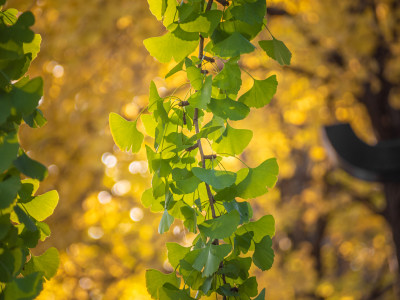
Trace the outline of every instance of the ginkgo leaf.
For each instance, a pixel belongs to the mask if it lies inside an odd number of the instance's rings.
[[[215,219],[211,219],[203,222],[204,223],[197,225],[201,233],[210,238],[210,240],[219,239],[223,239],[228,237],[232,235],[236,230],[240,222],[240,216],[237,210],[232,210],[232,211],[219,217]]]
[[[157,270],[153,269],[148,269],[150,270],[146,270],[146,284],[147,290],[151,296],[152,299],[160,299],[159,294],[160,296],[160,291],[159,291],[163,286],[164,284],[169,283],[177,287],[179,287],[180,281],[176,276],[175,272],[169,274],[165,274]]]
[[[157,87],[154,82],[155,81],[151,81],[150,85],[149,94],[149,100],[148,111],[151,112],[155,111],[157,108],[157,106],[158,102],[162,102],[163,100],[159,95],[157,88]]]
[[[254,222],[250,222],[243,225],[236,230],[235,234],[236,236],[241,235],[243,235],[248,232],[253,232],[254,236],[253,235],[253,239],[256,243],[260,242],[263,237],[267,235],[271,237],[275,236],[275,221],[272,215],[265,215],[258,220]]]
[[[219,88],[224,91],[235,94],[239,92],[242,83],[241,76],[241,72],[239,66],[237,62],[237,58],[233,58],[225,63],[224,67],[215,77],[213,81],[213,85]]]
[[[209,103],[211,99],[212,83],[212,77],[211,75],[206,77],[204,84],[203,84],[201,89],[191,96],[188,100],[191,105],[196,108],[205,109],[207,108],[207,104]]]
[[[195,261],[194,260],[193,268],[199,271],[203,270],[202,277],[208,277],[217,271],[219,267],[220,263],[224,258],[226,256],[231,252],[232,246],[228,244],[219,245],[209,244],[208,246],[202,249],[199,253]],[[204,271],[203,269],[204,266]]]
[[[216,115],[224,119],[228,119],[236,121],[237,120],[241,120],[245,118],[249,114],[250,110],[248,106],[243,103],[226,98],[227,99],[212,99],[208,105],[208,109],[209,109]]]
[[[8,207],[12,204],[16,197],[21,184],[18,176],[12,176],[0,182],[0,196],[1,194],[0,203],[0,209],[4,209]]]
[[[266,52],[268,56],[275,60],[281,65],[290,65],[292,55],[290,51],[283,42],[273,37],[273,39],[271,40],[267,40],[259,41],[259,44],[262,49]]]
[[[256,266],[263,271],[268,270],[271,268],[274,261],[274,252],[272,248],[272,241],[270,237],[269,236],[265,236],[259,243],[255,243],[255,248],[252,258],[253,256],[253,261]]]
[[[180,260],[184,258],[186,254],[190,252],[190,247],[185,247],[180,245],[176,243],[168,242],[166,245],[168,253],[168,259],[171,265],[175,268],[178,266]]]
[[[247,23],[251,25],[262,23],[266,13],[266,0],[258,0],[256,1],[243,1],[241,5],[235,5],[230,8],[229,11],[235,19],[235,20],[239,20]]]
[[[149,8],[151,12],[157,19],[157,20],[161,20],[165,12],[167,4],[167,0],[148,0]]]
[[[243,35],[237,32],[235,32],[227,38],[218,43],[213,46],[212,51],[216,55],[223,58],[228,58],[238,56],[242,54],[253,52],[255,48]]]
[[[277,181],[277,177],[279,172],[279,168],[276,159],[272,158],[265,161],[255,168],[242,169],[237,173],[238,179],[245,178],[237,184],[236,191],[236,196],[245,199],[255,198],[264,194],[268,191],[267,187],[272,188]]]
[[[251,89],[241,96],[238,101],[243,103],[250,107],[260,108],[264,106],[269,103],[272,99],[276,92],[278,83],[275,75],[273,75],[264,80],[254,80],[254,83]]]
[[[46,252],[39,256],[32,256],[28,263],[24,267],[23,275],[25,276],[32,273],[37,272],[43,272],[46,279],[50,280],[49,279],[56,275],[60,261],[58,252],[56,248],[52,247],[44,251]]]
[[[167,231],[168,231],[170,227],[174,220],[174,217],[168,213],[167,209],[165,209],[159,225],[158,231],[161,235],[162,234]]]
[[[35,197],[30,201],[26,203],[21,204],[25,210],[29,213],[29,215],[38,221],[42,221],[51,215],[52,215],[57,205],[59,200],[59,196],[57,191],[53,190],[41,195]]]
[[[220,20],[222,16],[222,11],[216,10],[211,10],[199,15],[196,19],[181,23],[180,22],[180,27],[185,31],[190,32],[194,32],[199,33],[197,32],[206,33],[212,33],[215,29],[219,23]]]
[[[213,145],[213,149],[218,153],[222,155],[236,155],[242,153],[243,151],[251,141],[253,134],[252,130],[242,129],[236,129],[227,124],[226,128],[221,137],[217,139]]]
[[[12,163],[17,157],[19,146],[17,135],[15,132],[12,132],[7,135],[0,137],[0,174],[4,172],[5,170],[9,168]]]
[[[210,185],[216,189],[222,189],[230,186],[235,183],[236,178],[236,174],[232,172],[226,171],[222,171],[206,169],[201,168],[197,167],[193,167],[192,170],[193,174],[202,181],[205,182]]]
[[[136,154],[140,149],[144,138],[143,134],[137,130],[136,125],[137,127],[137,121],[128,121],[119,115],[115,113],[110,113],[109,118],[109,123],[111,131],[114,141],[119,148],[123,151],[131,151]]]
[[[13,163],[16,168],[21,172],[26,175],[32,178],[37,179],[41,181],[45,179],[47,176],[48,172],[46,167],[42,164],[34,160],[29,157],[24,153],[18,157]]]
[[[174,34],[169,32],[164,35],[159,37],[154,37],[144,40],[144,44],[149,53],[159,61],[163,63],[169,62],[173,57],[175,61],[179,62],[195,50],[198,44],[198,35],[193,36],[191,39],[185,40],[178,37]]]

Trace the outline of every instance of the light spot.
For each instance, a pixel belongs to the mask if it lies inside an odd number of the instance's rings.
[[[173,234],[175,235],[179,235],[181,232],[181,230],[179,226],[175,226],[173,229]]]
[[[138,207],[135,207],[130,210],[130,217],[133,221],[138,222],[142,220],[144,215],[142,209]]]
[[[86,277],[82,277],[81,279],[80,277],[79,284],[82,289],[88,290],[91,289],[93,285],[93,282],[90,278]]]
[[[131,185],[129,181],[127,180],[121,180],[114,184],[113,188],[112,189],[112,193],[118,196],[122,196],[128,193],[131,189]]]
[[[101,159],[104,165],[106,165],[107,168],[111,168],[115,166],[117,163],[117,158],[115,156],[108,152],[107,152],[102,155],[102,159]]]
[[[57,78],[60,78],[64,76],[64,69],[62,65],[61,65],[58,64],[53,67],[52,72],[53,76]]]
[[[98,193],[98,200],[101,204],[105,204],[109,203],[112,199],[112,197],[110,193],[106,191],[102,191]]]
[[[292,246],[292,242],[291,241],[288,237],[286,237],[282,238],[279,242],[279,246],[281,250],[285,251],[289,250]]]
[[[59,168],[54,164],[53,164],[49,166],[48,169],[49,173],[53,175],[57,175],[59,172]]]
[[[147,162],[145,161],[133,161],[129,166],[129,172],[133,174],[137,174],[138,173],[143,174],[147,172],[148,166]]]
[[[104,233],[101,227],[93,226],[88,229],[88,234],[91,238],[96,239],[100,239],[104,234]]]

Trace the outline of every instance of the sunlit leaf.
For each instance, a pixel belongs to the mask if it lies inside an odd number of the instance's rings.
[[[230,244],[216,245],[210,244],[201,250],[198,255],[193,265],[194,268],[199,271],[202,271],[202,277],[207,277],[211,275],[217,271],[219,267],[220,262],[230,253],[232,248]],[[204,271],[203,269],[204,266]]]
[[[58,203],[59,197],[57,191],[53,190],[41,195],[35,197],[29,202],[20,205],[29,213],[29,215],[38,221],[43,221],[52,214]]]
[[[222,155],[236,155],[242,153],[243,151],[251,141],[253,134],[252,130],[242,129],[236,129],[227,124],[226,129],[223,133],[219,139],[217,139],[213,145],[214,150],[218,153]]]
[[[188,99],[189,102],[193,107],[202,109],[206,109],[207,105],[210,101],[211,100],[212,80],[212,76],[207,76],[201,90],[198,91]]]
[[[245,224],[238,228],[238,229],[235,233],[236,237],[238,235],[242,235],[248,232],[252,232],[254,233],[254,237],[253,238],[256,243],[259,243],[263,237],[267,235],[271,237],[275,236],[275,221],[272,215],[265,215],[258,220],[254,222],[250,222]]]
[[[168,252],[168,259],[171,265],[175,268],[178,266],[180,260],[184,258],[186,254],[190,252],[190,247],[184,247],[176,243],[167,242],[166,245]]]
[[[144,138],[143,134],[136,129],[137,121],[128,121],[119,115],[115,113],[110,113],[109,118],[109,123],[111,131],[114,141],[117,145],[122,151],[131,151],[136,154],[140,149]]]
[[[159,225],[158,232],[161,234],[169,230],[170,227],[174,220],[174,217],[168,213],[167,209],[165,209]]]
[[[168,63],[173,57],[176,62],[179,62],[195,50],[198,44],[198,34],[196,38],[194,36],[187,40],[182,39],[178,37],[174,34],[169,32],[164,35],[159,37],[154,37],[144,40],[144,44],[149,53],[159,61],[163,63]]]
[[[235,182],[236,178],[236,174],[232,172],[226,171],[222,171],[206,169],[195,167],[192,170],[193,174],[199,179],[204,182],[205,182],[210,185],[217,189],[222,189],[230,186]]]
[[[153,269],[150,269],[146,271],[146,284],[147,290],[153,299],[158,299],[162,300],[159,296],[159,291],[165,283],[169,283],[179,288],[180,280],[176,277],[175,272],[169,274],[165,274],[157,270]]]
[[[152,13],[157,19],[157,20],[161,20],[165,12],[167,4],[167,0],[148,0],[149,8]]]
[[[184,30],[190,32],[212,33],[215,29],[219,23],[220,20],[222,16],[222,12],[218,10],[212,10],[204,13],[200,15],[195,19],[193,20],[180,23],[180,27]]]
[[[254,83],[251,89],[241,96],[238,101],[243,103],[250,107],[260,108],[264,106],[269,103],[276,92],[278,83],[275,75],[273,75],[264,80],[254,80]]]
[[[201,233],[210,238],[210,240],[219,239],[223,239],[228,237],[232,235],[236,230],[240,222],[240,214],[235,210],[230,211],[232,212],[222,215],[215,219],[206,220],[201,224],[197,225]]]
[[[213,85],[228,93],[237,94],[239,91],[242,83],[241,76],[241,71],[237,62],[237,57],[228,61],[224,64],[224,68],[216,75],[213,81]]]
[[[264,194],[268,191],[267,187],[272,188],[276,183],[279,170],[278,165],[276,159],[272,158],[265,161],[255,168],[241,169],[238,173],[238,178],[245,178],[236,186],[236,196],[245,199],[255,198]]]
[[[23,272],[24,276],[36,272],[41,272],[44,274],[45,278],[49,280],[51,278],[56,275],[60,261],[58,252],[56,248],[52,247],[45,251],[42,255],[38,256],[32,256],[31,258],[25,266]]]

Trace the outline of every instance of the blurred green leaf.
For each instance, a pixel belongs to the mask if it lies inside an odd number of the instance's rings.
[[[12,204],[16,197],[19,189],[21,185],[20,180],[17,176],[12,176],[0,182],[0,196],[1,194],[0,203],[0,209],[4,209],[9,207]]]
[[[47,177],[48,173],[47,169],[45,166],[38,162],[30,158],[24,153],[18,157],[13,163],[16,168],[21,172],[26,175],[34,179],[37,179],[41,181],[45,179]]]

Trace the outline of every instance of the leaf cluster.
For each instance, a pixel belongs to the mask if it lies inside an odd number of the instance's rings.
[[[35,20],[33,14],[28,11],[19,15],[16,9],[1,10],[0,5],[0,299],[33,299],[42,291],[43,282],[54,276],[58,268],[59,260],[58,251],[54,248],[50,248],[40,256],[33,256],[28,249],[36,247],[39,241],[44,241],[50,234],[50,227],[43,221],[52,214],[58,202],[58,193],[54,190],[41,195],[36,194],[40,183],[47,175],[47,168],[40,163],[30,158],[20,146],[18,138],[18,130],[23,121],[32,128],[41,127],[47,122],[42,113],[37,107],[43,94],[43,83],[40,77],[31,79],[25,75],[32,61],[40,50],[41,37],[30,29]],[[0,1],[1,6],[6,1]]]
[[[150,9],[157,19],[162,21],[168,32],[162,36],[149,38],[143,43],[152,56],[164,63],[174,60],[178,63],[165,77],[169,77],[179,72],[185,72],[190,86],[184,99],[174,95],[160,97],[155,82],[151,82],[148,108],[139,116],[147,135],[145,146],[149,169],[153,176],[152,187],[143,193],[142,204],[154,212],[162,212],[162,217],[158,229],[160,234],[167,232],[175,219],[181,220],[188,231],[198,234],[190,247],[184,247],[176,243],[167,243],[168,259],[176,272],[164,274],[156,270],[148,270],[146,274],[147,289],[153,299],[197,299],[204,295],[219,294],[225,299],[264,299],[265,291],[259,293],[256,278],[248,275],[252,263],[262,271],[272,268],[274,257],[271,239],[276,231],[273,216],[267,215],[256,221],[252,220],[253,212],[248,200],[264,195],[277,182],[278,170],[276,159],[267,159],[255,168],[247,166],[236,172],[226,170],[221,161],[226,156],[239,158],[253,138],[253,131],[246,129],[235,128],[232,121],[244,120],[252,108],[261,108],[270,103],[277,89],[276,75],[260,80],[253,78],[253,87],[239,95],[242,83],[240,56],[252,52],[257,48],[251,42],[263,29],[266,10],[265,0],[210,1],[192,0],[177,2],[173,0],[148,0]],[[138,119],[130,121],[115,113],[111,113],[109,120],[111,132],[115,142],[121,150],[139,152],[145,139],[143,134],[137,128]],[[283,43],[272,36],[272,40],[261,41],[260,45],[270,57],[282,64],[290,64],[290,52]],[[209,154],[204,154],[202,142],[206,142],[213,151]],[[198,57],[190,55],[197,47],[199,52]],[[220,70],[217,61],[224,65]]]

